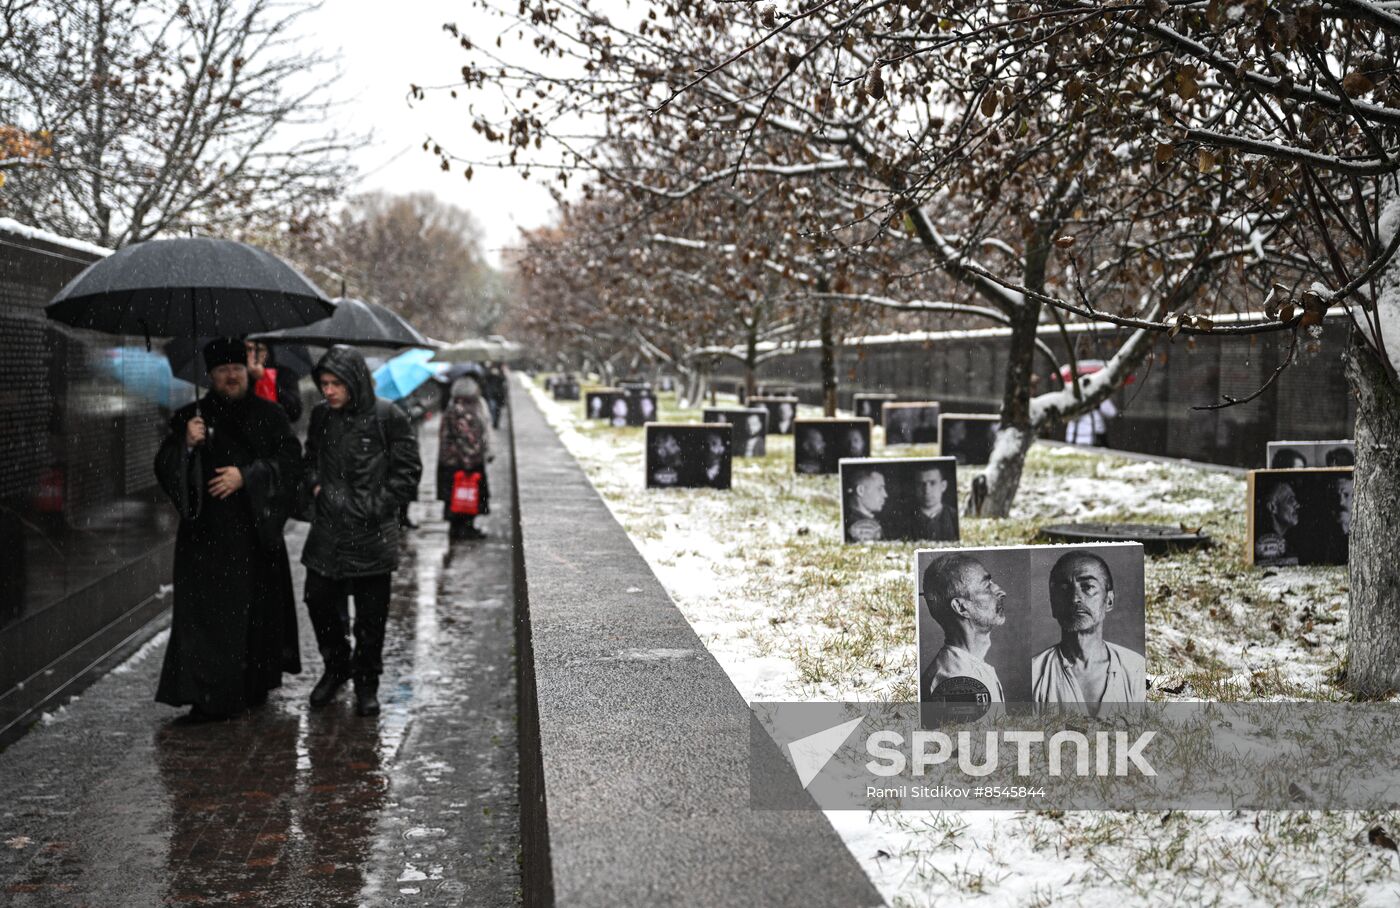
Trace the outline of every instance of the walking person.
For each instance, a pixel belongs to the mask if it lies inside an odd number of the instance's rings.
[[[495,456],[490,452],[492,414],[484,398],[481,383],[472,375],[464,375],[453,382],[449,401],[440,422],[437,474],[438,498],[444,502],[444,519],[448,520],[450,539],[482,538],[485,534],[475,525],[475,516],[489,512],[489,487],[485,464]],[[478,473],[477,515],[453,513],[453,491],[459,471],[467,476]]]
[[[489,363],[482,384],[482,390],[489,408],[492,428],[498,428],[501,412],[506,403],[506,392],[507,378],[504,365],[500,363]]]
[[[304,459],[303,493],[312,524],[301,557],[307,569],[305,598],[325,670],[310,696],[312,707],[326,706],[346,680],[354,679],[356,712],[363,717],[379,714],[377,694],[390,595],[391,573],[398,567],[399,505],[416,497],[421,468],[417,440],[406,414],[389,402],[376,397],[370,371],[362,355],[352,347],[337,344],[323,356],[312,373],[325,399],[312,409]],[[350,642],[348,598],[354,596],[353,651]]]
[[[173,623],[155,699],[174,706],[192,705],[189,719],[196,721],[227,717],[265,701],[269,689],[280,686],[282,673],[300,672],[295,602],[283,527],[294,503],[301,468],[299,444],[282,409],[251,393],[243,341],[227,338],[210,341],[201,351],[212,386],[202,401],[178,409],[155,459],[156,478],[179,512],[174,569]]]
[[[278,368],[272,348],[264,342],[245,341],[249,379],[254,395],[279,405],[287,416],[290,423],[295,424],[300,418],[303,408],[301,400],[297,375],[289,369]]]

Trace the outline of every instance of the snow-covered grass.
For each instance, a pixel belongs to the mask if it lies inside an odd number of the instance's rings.
[[[579,403],[556,403],[531,384],[536,401],[696,631],[748,700],[916,700],[916,662],[911,543],[847,546],[840,541],[838,495],[833,478],[793,475],[791,437],[769,436],[767,457],[735,460],[732,490],[647,491],[643,483],[643,432],[584,420]],[[1364,905],[1400,903],[1400,855],[1368,843],[1368,830],[1381,825],[1394,834],[1400,819],[1389,814],[1345,812],[907,812],[829,812],[829,818],[891,904],[1077,905],[1084,904]],[[1347,699],[1337,680],[1344,667],[1347,577],[1344,569],[1253,570],[1246,564],[1243,478],[1227,474],[1067,448],[1033,447],[1011,519],[961,521],[964,546],[1035,543],[1040,525],[1068,520],[1175,522],[1211,533],[1218,545],[1210,551],[1147,559],[1145,573],[1151,699]],[[699,420],[700,409],[680,410],[671,396],[661,396],[662,420]],[[899,457],[938,453],[935,446],[882,450]],[[958,476],[962,494],[975,472]]]

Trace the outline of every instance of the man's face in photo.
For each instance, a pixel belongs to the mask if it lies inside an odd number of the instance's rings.
[[[757,414],[750,414],[747,418],[747,434],[751,437],[757,436],[763,434],[763,418]]]
[[[846,451],[855,456],[860,456],[866,453],[866,444],[864,434],[858,429],[853,428],[848,430],[846,438]]]
[[[1354,493],[1354,480],[1349,477],[1335,479],[1332,488],[1332,503],[1335,514],[1345,533],[1350,534]]]
[[[724,443],[722,438],[718,434],[710,433],[705,436],[704,452],[706,465],[711,465],[719,463],[723,457],[724,449]]]
[[[857,503],[867,512],[873,514],[879,513],[883,509],[888,497],[884,476],[879,473],[872,473],[860,480],[856,485],[855,492]]]
[[[941,470],[935,468],[917,471],[915,489],[916,502],[920,510],[933,510],[939,508],[943,505],[947,482]]]
[[[1114,595],[1107,572],[1097,560],[1081,556],[1070,555],[1060,559],[1052,570],[1049,583],[1051,611],[1064,632],[1089,632],[1101,626],[1114,604]]]
[[[669,433],[664,433],[657,439],[655,451],[656,459],[659,466],[668,467],[674,467],[679,461],[681,450],[680,446],[675,437]]]
[[[804,431],[801,447],[803,454],[807,459],[816,460],[821,458],[825,451],[825,440],[821,432],[815,428],[810,428]]]
[[[246,395],[248,388],[248,375],[246,365],[234,363],[218,365],[209,372],[212,388],[220,396],[230,400],[237,400],[242,398]]]
[[[1299,503],[1295,492],[1290,484],[1284,483],[1275,489],[1268,502],[1267,509],[1274,520],[1280,531],[1286,531],[1296,526],[1299,520]]]
[[[982,565],[975,561],[963,568],[957,603],[961,604],[960,613],[975,625],[984,630],[1004,624],[1006,619],[1004,604],[1006,594]]]

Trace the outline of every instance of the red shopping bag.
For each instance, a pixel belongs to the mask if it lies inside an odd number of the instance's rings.
[[[477,515],[479,511],[481,474],[477,472],[468,473],[464,471],[457,471],[454,476],[450,509],[451,513],[459,515]]]

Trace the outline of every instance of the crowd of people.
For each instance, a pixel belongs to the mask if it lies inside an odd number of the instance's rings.
[[[408,502],[416,501],[422,469],[416,425],[406,410],[378,396],[366,358],[354,346],[332,346],[311,372],[322,399],[311,410],[304,445],[292,427],[303,413],[296,377],[278,366],[265,345],[224,337],[206,344],[201,352],[209,380],[209,392],[176,412],[154,462],[157,479],[180,517],[175,550],[173,623],[155,699],[173,706],[189,706],[188,722],[227,718],[262,704],[284,675],[301,671],[294,587],[284,529],[290,518],[310,523],[300,559],[306,573],[302,594],[324,668],[309,697],[312,708],[326,707],[347,682],[353,682],[355,710],[360,717],[379,714],[378,691],[393,572],[398,568]],[[506,379],[502,366],[460,374],[450,386],[439,427],[437,484],[454,540],[484,536],[474,518],[488,511],[487,463],[492,459],[490,437],[504,407]],[[479,492],[466,508],[453,496],[466,476]]]

